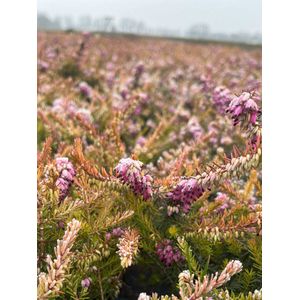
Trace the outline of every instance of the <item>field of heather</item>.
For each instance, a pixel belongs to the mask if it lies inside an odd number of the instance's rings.
[[[38,238],[37,268],[38,299],[63,299],[216,300],[262,300],[262,280],[261,131],[261,48],[213,43],[195,43],[163,39],[114,36],[86,33],[54,33],[38,32],[38,127],[38,204],[37,234]]]

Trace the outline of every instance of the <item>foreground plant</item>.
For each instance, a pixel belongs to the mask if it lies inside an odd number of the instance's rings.
[[[65,279],[66,274],[72,255],[71,251],[81,225],[80,222],[75,219],[73,219],[68,225],[62,240],[57,240],[57,246],[55,249],[55,253],[56,259],[52,260],[51,256],[47,256],[47,273],[41,272],[38,277],[39,284],[38,285],[38,299],[47,299],[54,296],[58,294],[62,286]]]
[[[196,279],[194,274],[192,274],[187,270],[180,273],[178,277],[179,279],[178,283],[179,289],[180,299],[173,295],[169,298],[168,296],[164,296],[157,298],[156,294],[150,297],[144,294],[140,294],[139,300],[161,299],[162,300],[166,299],[197,300],[203,300],[205,296],[209,294],[212,290],[217,288],[223,285],[230,280],[232,276],[242,271],[242,265],[240,261],[236,260],[237,261],[230,261],[219,276],[218,272],[212,275],[205,275],[201,281],[201,278]]]

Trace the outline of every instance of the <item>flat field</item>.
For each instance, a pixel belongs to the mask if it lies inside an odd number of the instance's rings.
[[[217,43],[194,43],[186,41],[116,35],[116,36],[86,33],[38,32],[38,82],[37,91],[38,121],[38,221],[38,299],[179,299],[261,299],[261,81],[261,48]]]

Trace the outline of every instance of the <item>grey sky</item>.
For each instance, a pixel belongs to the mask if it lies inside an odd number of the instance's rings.
[[[95,17],[112,16],[118,21],[123,18],[131,18],[137,21],[143,21],[147,26],[155,28],[165,28],[183,31],[187,29],[192,25],[198,23],[207,23],[213,32],[232,33],[241,31],[250,33],[261,32],[261,0],[38,0],[38,11],[48,14],[51,17],[68,15],[73,17],[77,17],[83,15],[88,15]]]

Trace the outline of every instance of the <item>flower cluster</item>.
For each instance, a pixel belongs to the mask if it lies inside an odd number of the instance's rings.
[[[58,98],[54,100],[52,106],[52,112],[61,114],[74,115],[76,114],[76,112],[78,109],[77,105],[72,101],[64,98]]]
[[[123,229],[119,227],[118,228],[114,228],[111,232],[106,233],[105,237],[107,242],[108,241],[112,238],[112,237],[117,238],[121,237],[124,233],[124,229]]]
[[[183,136],[187,133],[191,135],[194,138],[192,139],[197,139],[201,137],[203,133],[203,129],[200,125],[196,117],[194,116],[189,119],[189,120],[186,127],[182,128],[180,135]]]
[[[176,247],[172,246],[172,242],[170,240],[166,239],[161,242],[162,243],[157,244],[156,248],[156,252],[161,262],[163,262],[166,266],[170,266],[174,263],[176,263],[184,260],[184,258],[181,254],[180,250]]]
[[[133,261],[133,259],[137,256],[138,250],[139,239],[139,235],[137,231],[133,229],[129,229],[124,232],[124,233],[119,239],[119,244],[118,242],[117,246],[119,250],[117,252],[120,258],[121,262],[121,267],[126,268],[132,265]]]
[[[144,64],[141,60],[140,63],[139,61],[135,67],[134,66],[133,72],[135,77],[137,77],[141,76],[141,75],[144,71]]]
[[[79,108],[74,101],[69,100],[62,98],[58,98],[53,101],[52,110],[54,113],[58,113],[59,114],[73,117],[77,115],[78,116],[82,117],[85,121],[91,123],[93,120],[91,113],[88,109],[83,108]]]
[[[259,109],[257,103],[256,103],[259,99],[259,97],[253,92],[244,92],[239,96],[234,97],[230,103],[228,108],[227,111],[231,116],[232,117],[234,126],[241,122],[242,125],[246,125],[250,124],[253,125],[256,123],[259,111]]]
[[[212,95],[212,99],[218,111],[223,114],[225,113],[226,109],[231,101],[232,97],[232,95],[229,89],[224,86],[217,86],[214,90]]]
[[[76,173],[72,163],[71,163],[67,157],[59,157],[55,159],[56,167],[59,173],[59,177],[56,182],[56,186],[58,187],[59,191],[59,200],[62,201],[66,198],[68,194]]]
[[[151,184],[153,180],[149,174],[143,175],[142,169],[143,163],[137,160],[134,160],[130,158],[125,158],[120,160],[120,161],[116,167],[115,170],[117,177],[121,179],[125,183],[126,183],[131,187],[135,194],[143,196],[143,199],[146,200],[150,199],[152,196],[152,189]]]
[[[177,205],[184,213],[188,213],[191,207],[192,203],[196,200],[203,194],[204,190],[200,184],[199,184],[195,178],[191,178],[189,179],[182,179],[173,189],[173,190],[168,193],[167,194],[168,199],[175,205]]]
[[[38,67],[40,68],[41,72],[45,72],[47,71],[49,67],[49,63],[46,62],[41,60],[38,60]]]
[[[89,286],[90,286],[92,281],[91,278],[86,278],[81,281],[81,286],[84,288],[89,288]]]
[[[189,299],[194,300],[213,300],[214,298],[209,296],[213,290],[223,285],[230,280],[232,276],[242,271],[242,263],[237,260],[233,261],[230,261],[219,276],[217,271],[215,274],[209,275],[205,275],[202,280],[199,278],[194,278],[197,276],[195,274],[191,274],[189,270],[185,270],[179,274],[178,279],[178,283],[180,299],[174,295],[170,296],[165,295],[160,297],[154,292],[150,297],[145,293],[140,293],[138,300],[185,300]],[[260,299],[261,295],[259,291],[255,291],[253,299]],[[219,297],[223,296],[224,292],[220,292],[218,296]],[[248,294],[252,296],[252,292]]]
[[[179,283],[180,295],[182,299],[202,299],[201,297],[206,295],[214,289],[223,285],[230,280],[232,276],[240,272],[241,272],[243,266],[241,262],[237,260],[233,261],[230,261],[220,275],[218,275],[218,272],[211,276],[205,275],[202,281],[199,277],[196,281],[194,278],[194,274],[192,274],[187,270],[179,274]]]
[[[235,201],[233,200],[227,195],[223,193],[219,192],[218,194],[217,192],[217,197],[215,199],[215,203],[218,204],[218,207],[214,210],[218,213],[222,213],[225,209],[229,209],[230,208],[234,205],[235,205]]]
[[[79,85],[79,89],[82,94],[83,95],[88,98],[90,98],[91,97],[92,89],[86,82],[80,82]]]
[[[71,254],[71,249],[74,243],[79,231],[81,224],[78,220],[74,219],[68,223],[67,228],[64,235],[62,240],[57,240],[57,245],[55,249],[56,259],[52,260],[52,259],[49,255],[47,256],[48,270],[47,274],[43,273],[43,272],[39,274],[38,299],[44,300],[48,299],[58,293],[60,289],[65,278],[65,272],[68,267],[72,253]]]

